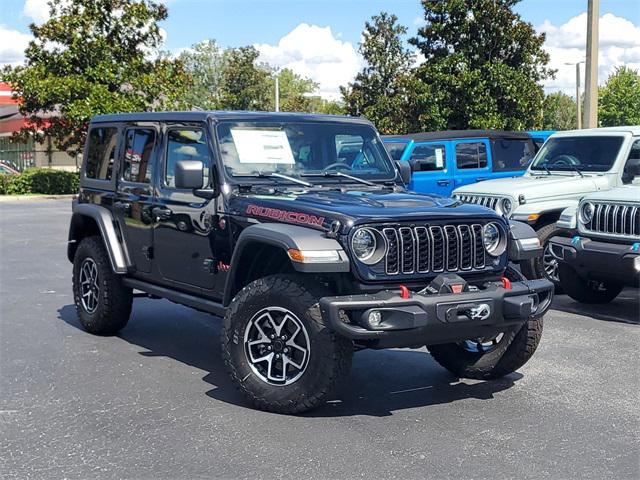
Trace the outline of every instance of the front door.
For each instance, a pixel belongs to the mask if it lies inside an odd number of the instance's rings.
[[[128,254],[136,272],[147,273],[151,271],[151,250],[153,237],[151,212],[153,205],[153,168],[157,151],[156,145],[159,131],[153,126],[133,126],[125,129],[123,139],[124,144],[120,153],[121,157],[116,198],[113,206],[115,214],[123,234]]]
[[[164,135],[161,167],[156,178],[157,184],[157,198],[152,212],[154,219],[154,263],[157,273],[164,283],[199,293],[214,289],[217,271],[213,246],[213,220],[215,213],[214,201],[196,197],[191,190],[176,189],[174,179],[175,163],[181,160],[197,160],[203,163],[205,180],[203,187],[210,186],[210,175],[212,163],[207,131],[203,124],[182,125],[167,125]]]
[[[409,155],[408,160],[412,167],[412,179],[408,189],[423,193],[432,193],[445,196],[449,196],[453,189],[453,172],[447,158],[448,151],[447,144],[450,142],[426,142],[424,143],[415,143]]]

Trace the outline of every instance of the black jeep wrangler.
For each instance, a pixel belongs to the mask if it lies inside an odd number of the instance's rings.
[[[521,367],[533,355],[542,334],[542,317],[552,301],[552,284],[545,280],[526,280],[510,264],[541,254],[535,231],[526,225],[508,221],[492,210],[451,199],[405,191],[406,164],[393,164],[372,124],[363,119],[335,116],[238,112],[170,112],[97,116],[90,125],[85,149],[78,200],[74,201],[67,256],[73,264],[73,291],[80,321],[86,330],[99,335],[114,334],[127,324],[134,296],[160,297],[223,317],[222,352],[232,380],[256,408],[294,414],[320,405],[348,374],[353,350],[363,348],[426,347],[439,363],[458,376],[485,379],[501,377]]]

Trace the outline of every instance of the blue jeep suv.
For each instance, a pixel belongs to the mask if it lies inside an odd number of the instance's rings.
[[[412,177],[409,188],[415,191],[449,196],[455,188],[488,179],[518,176],[524,173],[537,150],[535,141],[529,133],[488,130],[468,130],[466,131],[445,131],[382,137],[385,146],[393,159],[408,161],[411,167]]]

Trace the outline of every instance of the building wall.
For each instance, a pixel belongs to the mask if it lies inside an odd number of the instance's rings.
[[[21,142],[17,142],[11,139],[11,133],[0,134],[0,162],[3,162],[20,171],[32,167],[41,167],[72,171],[77,171],[81,160],[71,156],[65,152],[57,150],[48,151],[47,146],[47,142],[40,144],[30,141],[25,143]]]

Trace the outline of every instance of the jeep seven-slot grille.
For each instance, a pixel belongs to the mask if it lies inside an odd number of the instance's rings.
[[[474,269],[481,269],[485,267],[485,252],[482,237],[482,224],[464,225],[452,225],[383,227],[381,231],[387,243],[387,254],[384,261],[385,273],[390,275],[403,274],[466,271]]]
[[[481,205],[495,210],[500,199],[500,197],[489,196],[479,195],[465,195],[459,194],[455,197],[464,203]]]
[[[595,203],[593,216],[590,222],[585,225],[585,230],[596,233],[609,234],[640,238],[640,208],[636,206],[630,205],[607,203]]]

